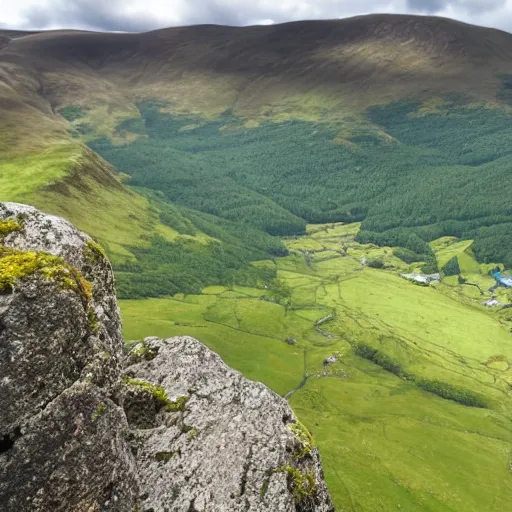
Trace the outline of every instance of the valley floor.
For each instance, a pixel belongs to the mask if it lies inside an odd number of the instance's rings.
[[[287,395],[300,420],[311,430],[320,448],[326,477],[338,511],[449,511],[472,512],[508,510],[512,493],[512,433],[510,392],[512,384],[512,340],[507,310],[500,312],[481,305],[491,297],[492,278],[473,260],[469,243],[446,238],[431,243],[441,267],[455,255],[470,286],[452,277],[424,288],[402,278],[399,274],[416,270],[394,256],[392,249],[354,243],[358,224],[309,226],[307,236],[285,240],[291,256],[255,264],[277,266],[279,286],[271,288],[207,287],[201,295],[177,295],[169,298],[121,301],[125,338],[132,341],[151,335],[163,337],[192,335],[220,354],[226,362],[250,378],[261,381],[283,396]],[[509,303],[508,293],[500,288],[495,294],[501,303]],[[361,263],[380,260],[383,268],[375,269]],[[325,364],[325,359],[334,355],[336,362]]]

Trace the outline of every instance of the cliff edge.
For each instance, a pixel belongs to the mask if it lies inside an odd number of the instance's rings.
[[[287,402],[263,385],[248,380],[224,364],[220,357],[192,338],[146,339],[124,354],[112,268],[100,246],[63,219],[43,214],[31,207],[13,203],[0,203],[0,411],[0,511],[175,511],[192,512],[227,511],[326,512],[334,510],[323,477],[319,456],[310,433],[299,423]]]

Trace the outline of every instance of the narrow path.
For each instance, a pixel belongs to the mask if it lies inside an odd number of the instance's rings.
[[[478,284],[467,282],[463,283],[462,282],[462,286],[469,286],[476,287],[479,291],[482,296],[484,293],[484,292]]]
[[[296,392],[304,387],[308,380],[310,376],[305,374],[302,379],[300,383],[294,388],[290,391],[284,396],[284,399],[287,400],[293,396]]]
[[[293,396],[296,392],[304,387],[310,377],[309,373],[307,369],[307,352],[308,348],[306,346],[304,349],[304,365],[303,376],[301,380],[297,386],[283,396],[287,400]],[[336,336],[330,333],[319,328],[319,326],[333,319],[335,315],[332,313],[313,323],[313,327],[317,332],[330,339],[336,338]]]
[[[309,378],[309,374],[307,370],[307,347],[305,347],[304,350],[304,364],[303,375],[302,379],[299,384],[285,395],[284,397],[287,401],[295,393],[299,390],[303,388],[307,382]]]
[[[336,336],[320,328],[319,326],[333,319],[335,315],[332,313],[327,316],[321,319],[314,324],[314,328],[316,332],[329,339],[333,339],[337,337]]]

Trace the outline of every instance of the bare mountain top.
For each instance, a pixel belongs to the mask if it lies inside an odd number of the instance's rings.
[[[271,26],[231,27],[208,25],[172,28],[137,34],[101,33],[65,30],[35,33],[0,31],[3,48],[0,52],[0,79],[16,89],[13,74],[37,81],[36,93],[56,107],[62,104],[89,102],[90,106],[97,102],[101,91],[101,101],[116,104],[128,102],[127,94],[157,96],[175,103],[175,95],[168,85],[179,91],[181,108],[203,111],[224,109],[259,110],[268,103],[279,103],[294,95],[313,92],[329,97],[343,95],[352,109],[413,94],[436,94],[456,91],[469,93],[486,100],[493,99],[500,84],[497,73],[512,70],[512,35],[501,31],[478,27],[443,18],[395,15],[371,15],[340,20],[306,21]]]
[[[502,31],[474,26],[446,18],[403,15],[369,15],[338,20],[304,21],[267,26],[237,27],[206,25],[175,27],[143,33],[106,33],[66,30],[39,32],[0,31],[0,35],[16,40],[10,49],[14,53],[25,54],[29,48],[35,52],[34,57],[42,56],[56,59],[84,57],[122,59],[128,56],[137,57],[156,58],[180,53],[184,48],[205,45],[220,58],[234,56],[236,64],[240,64],[240,56],[247,53],[266,55],[272,60],[281,55],[300,55],[318,48],[374,41],[384,41],[399,44],[420,44],[434,54],[463,54],[473,57],[494,56],[500,58],[509,58],[512,44],[512,35]]]
[[[372,15],[338,20],[292,22],[275,26],[230,27],[208,25],[172,28],[137,34],[101,33],[77,31],[54,31],[35,33],[0,31],[0,37],[11,40],[0,54],[1,61],[29,67],[31,71],[52,72],[89,68],[106,74],[121,75],[136,70],[139,74],[131,79],[131,85],[141,83],[148,84],[163,78],[175,78],[186,71],[259,76],[286,75],[298,82],[315,82],[327,85],[373,77],[377,71],[383,86],[397,75],[438,73],[447,74],[446,65],[456,65],[451,74],[470,74],[483,66],[487,72],[507,66],[512,57],[512,35],[501,31],[473,26],[444,18],[394,15]],[[414,54],[416,63],[408,62]]]

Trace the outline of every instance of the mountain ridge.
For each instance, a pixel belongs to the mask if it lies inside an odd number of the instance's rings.
[[[161,78],[179,80],[181,73],[197,71],[225,74],[272,76],[277,72],[288,81],[311,87],[319,85],[328,90],[328,85],[340,91],[340,85],[368,79],[369,84],[381,82],[381,87],[394,80],[405,80],[412,73],[420,77],[436,70],[445,80],[461,75],[497,73],[512,56],[512,35],[495,29],[487,29],[443,18],[397,15],[370,15],[340,20],[294,22],[271,26],[233,27],[206,25],[176,27],[141,33],[111,33],[72,31],[49,31],[13,38],[2,51],[2,60],[20,65],[28,65],[38,73],[59,72],[67,59],[72,61],[78,73],[81,68],[100,72],[115,80],[118,86],[128,80],[127,87],[137,94],[137,88]],[[43,93],[56,108],[58,104],[51,92],[52,83]],[[125,76],[139,65],[141,59],[145,62],[142,72],[130,77]],[[477,94],[484,95],[484,89],[477,84],[467,84]],[[411,45],[417,45],[412,50],[419,62],[415,66],[409,54]],[[460,59],[457,68],[451,71],[446,68],[453,60]],[[308,73],[297,71],[297,67],[308,65]],[[433,92],[441,87],[437,81],[431,84]],[[313,81],[308,75],[314,71],[318,74]],[[365,97],[365,86],[356,91]],[[158,62],[158,69],[151,65],[152,61]],[[375,48],[376,41],[385,48]],[[478,65],[480,69],[468,69]]]

